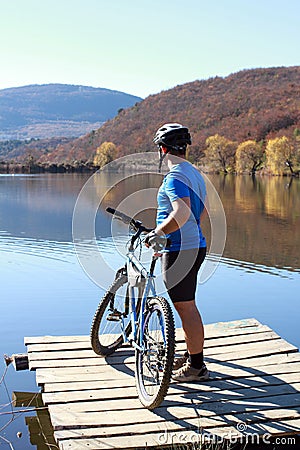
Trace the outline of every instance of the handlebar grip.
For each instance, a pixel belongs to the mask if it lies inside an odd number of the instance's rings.
[[[136,221],[132,218],[121,212],[113,208],[109,207],[107,207],[106,210],[108,213],[112,214],[126,224],[131,225],[135,227],[136,225]]]
[[[106,211],[111,214],[115,214],[115,212],[116,210],[110,207],[108,207],[107,206]]]

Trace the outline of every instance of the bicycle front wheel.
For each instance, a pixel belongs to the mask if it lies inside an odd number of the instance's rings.
[[[136,385],[139,398],[142,404],[149,409],[153,409],[160,405],[166,395],[169,385],[172,373],[175,345],[175,330],[173,314],[171,307],[165,298],[161,297],[147,298],[146,308],[144,315],[144,324],[142,332],[143,336],[143,340],[142,344],[143,350],[136,350]]]
[[[123,275],[116,278],[100,302],[94,316],[90,334],[92,347],[96,354],[104,357],[110,355],[121,346],[124,340],[122,332],[123,328],[128,336],[131,330],[131,329],[128,311],[125,311],[126,297],[128,298],[128,280],[127,275]]]

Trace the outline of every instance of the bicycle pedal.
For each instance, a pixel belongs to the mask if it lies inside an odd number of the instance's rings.
[[[120,321],[123,315],[122,313],[116,310],[112,312],[113,313],[108,314],[107,319],[109,321],[113,321],[117,322]]]

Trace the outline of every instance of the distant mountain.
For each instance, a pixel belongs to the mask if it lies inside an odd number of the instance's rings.
[[[114,117],[120,109],[128,108],[139,102],[141,98],[121,92],[107,89],[75,85],[55,84],[47,84],[43,85],[32,85],[0,90],[0,140],[60,137],[76,137],[85,134],[94,129],[98,129],[104,122]]]
[[[56,162],[67,161],[71,162],[76,159],[92,159],[97,147],[106,141],[111,141],[116,145],[120,156],[131,153],[156,150],[152,142],[153,135],[158,127],[167,122],[179,122],[188,126],[192,134],[193,144],[190,150],[196,160],[200,157],[207,137],[218,133],[230,139],[240,142],[249,139],[260,141],[270,137],[282,134],[291,134],[296,127],[300,129],[300,66],[286,67],[245,70],[231,75],[225,78],[217,77],[206,80],[190,82],[148,97],[134,106],[121,112],[114,118],[105,123],[100,129],[76,140],[58,146],[55,151],[42,157],[43,162]]]

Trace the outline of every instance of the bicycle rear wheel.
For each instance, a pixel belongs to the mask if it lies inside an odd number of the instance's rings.
[[[153,409],[160,405],[166,395],[171,377],[174,357],[175,343],[175,330],[173,314],[171,307],[165,298],[161,297],[154,297],[147,299],[146,310],[144,314],[143,341],[143,351],[136,350],[136,385],[139,398],[142,404],[149,409]]]
[[[114,281],[100,302],[93,319],[90,336],[91,338],[91,345],[96,354],[103,356],[108,356],[121,346],[124,341],[122,331],[122,323],[124,324],[124,328],[127,335],[131,332],[130,318],[128,313],[125,309],[126,297],[128,298],[128,279],[127,274],[119,271]]]

